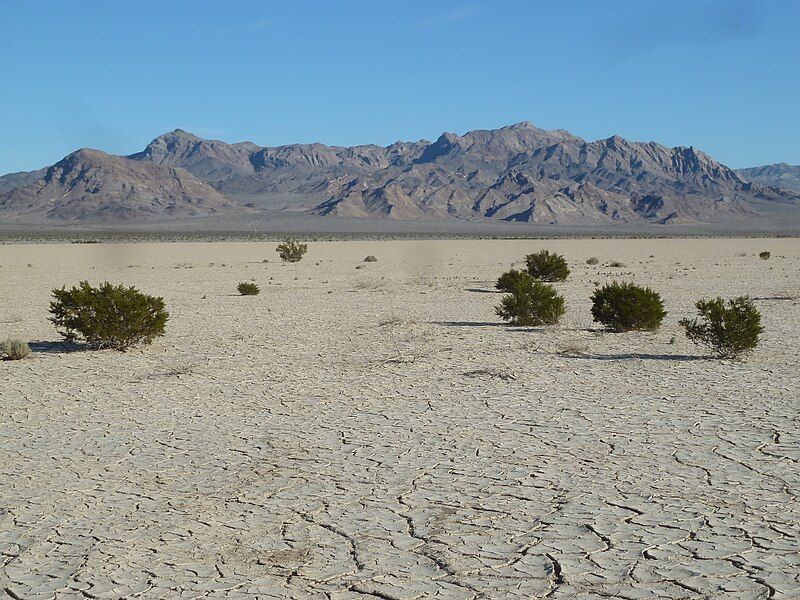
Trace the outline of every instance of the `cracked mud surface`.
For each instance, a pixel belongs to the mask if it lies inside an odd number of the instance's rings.
[[[800,289],[800,243],[796,240],[705,240],[312,242],[306,260],[293,266],[278,263],[273,244],[0,245],[0,336],[16,335],[35,342],[31,360],[0,362],[0,597],[39,598],[464,598],[800,598],[800,450],[798,446],[800,302],[784,298]],[[172,314],[166,336],[141,352],[67,351],[46,319],[50,288],[82,280],[123,282],[163,296]],[[507,329],[493,315],[500,295],[483,291],[514,260],[544,246],[566,254],[574,273],[560,286],[569,308],[561,326],[545,329]],[[767,329],[760,350],[743,362],[710,360],[684,339],[676,321],[693,313],[694,299],[715,294],[755,296]],[[669,315],[655,334],[608,334],[592,330],[588,299],[594,284],[616,277],[634,280],[662,291]],[[235,297],[236,283],[253,278],[263,289],[258,297]],[[625,262],[626,268],[585,265],[588,256]],[[765,248],[773,253],[769,262],[753,256]],[[379,261],[354,269],[370,253]]]

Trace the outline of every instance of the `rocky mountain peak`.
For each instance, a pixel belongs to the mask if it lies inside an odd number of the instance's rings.
[[[521,132],[533,130],[537,130],[538,129],[535,125],[528,121],[520,121],[520,122],[507,125],[493,131],[500,132]],[[486,131],[492,131],[491,129]]]

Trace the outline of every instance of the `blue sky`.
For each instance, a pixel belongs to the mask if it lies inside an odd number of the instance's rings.
[[[137,151],[158,134],[180,127],[204,137],[269,145],[318,141],[330,144],[389,143],[398,140],[435,139],[443,131],[462,132],[528,120],[543,128],[563,128],[591,140],[618,134],[631,139],[699,147],[733,168],[782,161],[800,164],[800,0],[697,0],[451,1],[249,1],[23,2],[0,0],[0,173],[40,168],[83,146],[124,154]]]

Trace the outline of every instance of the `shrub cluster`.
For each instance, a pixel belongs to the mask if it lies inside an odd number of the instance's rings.
[[[763,260],[767,260],[771,257],[771,253],[768,251],[763,251],[759,253],[759,257]]]
[[[240,295],[246,296],[249,295],[257,295],[260,293],[260,289],[255,283],[249,282],[242,282],[238,284],[237,289]]]
[[[760,313],[748,297],[743,296],[726,301],[721,298],[698,300],[695,305],[700,319],[681,319],[679,323],[684,327],[688,338],[694,343],[706,346],[721,357],[734,358],[755,348],[763,331]]]
[[[509,295],[503,297],[500,306],[496,307],[496,311],[499,316],[514,326],[524,326],[553,325],[558,323],[565,310],[563,297],[559,295],[553,286],[534,280],[529,276],[518,279],[513,285]]]
[[[288,238],[276,248],[282,260],[286,262],[299,262],[303,257],[307,251],[308,247],[307,244],[302,244],[291,238]]]
[[[528,272],[531,277],[537,280],[549,282],[564,281],[570,275],[570,270],[566,261],[563,256],[546,250],[543,250],[526,256],[525,260]]]
[[[598,288],[592,295],[592,305],[591,312],[595,321],[599,322],[612,331],[619,332],[638,330],[652,331],[658,328],[666,314],[659,294],[648,287],[641,287],[634,284],[624,282],[620,283],[616,281]]]
[[[169,317],[162,298],[143,294],[134,288],[111,284],[107,282],[96,288],[85,281],[69,290],[64,288],[53,290],[54,299],[50,304],[51,321],[68,342],[81,339],[94,348],[109,348],[123,350],[138,344],[150,344],[154,338],[163,335],[166,323]]]
[[[553,286],[542,282],[544,280],[564,280],[570,271],[563,257],[545,250],[526,256],[527,272],[511,269],[498,278],[495,288],[508,293],[495,309],[497,314],[512,325],[523,326],[557,324],[565,311],[563,296],[559,295]],[[721,298],[696,301],[699,318],[679,320],[690,341],[709,347],[720,357],[736,357],[755,348],[763,331],[760,313],[748,297],[739,297],[725,301]],[[638,330],[653,331],[659,328],[666,314],[661,296],[653,289],[626,282],[615,281],[596,289],[593,294],[591,312],[594,320],[614,332],[634,331]],[[595,257],[587,258],[587,264],[598,264],[599,260]],[[759,254],[765,261],[769,256],[769,252]],[[621,266],[621,263],[611,262],[610,266]]]

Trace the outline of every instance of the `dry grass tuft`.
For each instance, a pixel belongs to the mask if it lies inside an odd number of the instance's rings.
[[[20,360],[25,358],[31,354],[31,350],[27,343],[19,339],[13,338],[7,338],[2,345],[2,354],[4,354],[7,360]]]
[[[469,377],[486,377],[494,379],[495,378],[507,381],[510,380],[516,380],[517,378],[516,374],[508,370],[500,369],[499,370],[483,368],[465,372],[462,375]]]
[[[417,322],[411,319],[397,315],[392,315],[382,319],[377,323],[378,327],[384,328],[385,327],[393,327],[408,326],[415,325]]]
[[[580,356],[585,355],[589,352],[586,346],[578,343],[572,342],[564,345],[559,349],[558,353],[565,356]]]

